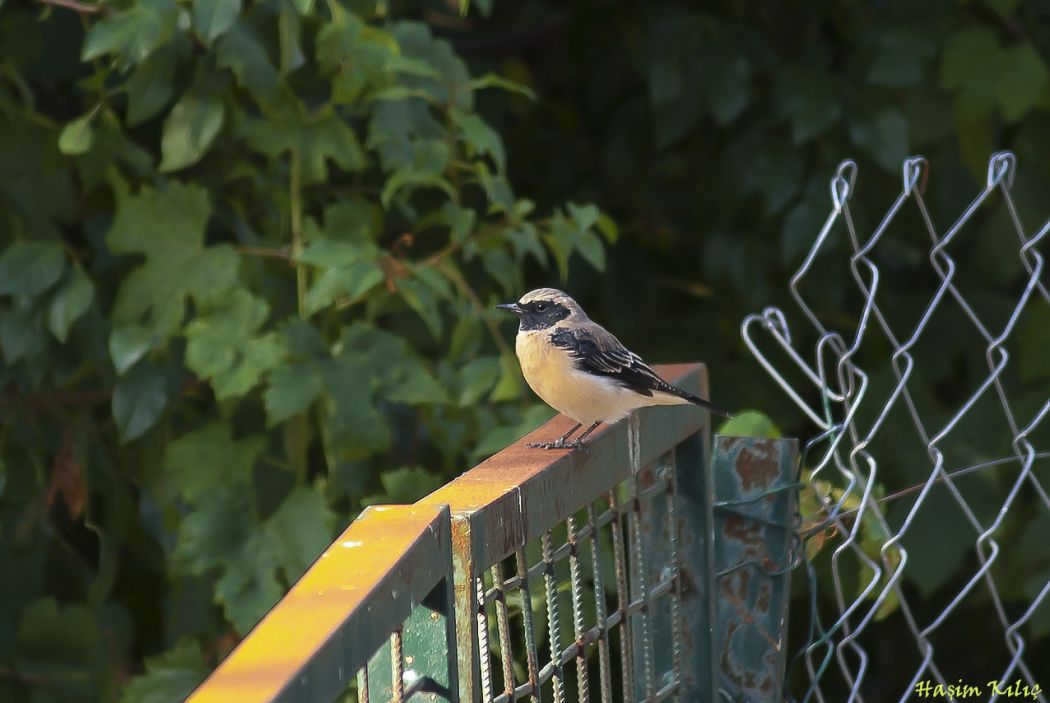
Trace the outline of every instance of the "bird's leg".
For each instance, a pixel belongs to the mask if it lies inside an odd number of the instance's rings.
[[[578,447],[582,446],[583,440],[588,436],[595,430],[596,430],[601,423],[600,421],[594,423],[585,431],[573,441],[568,445],[574,447]]]
[[[557,439],[551,442],[528,443],[526,446],[530,448],[555,449],[561,449],[571,445],[567,444],[567,439],[582,426],[582,423],[577,423],[574,427],[570,428],[566,433]]]

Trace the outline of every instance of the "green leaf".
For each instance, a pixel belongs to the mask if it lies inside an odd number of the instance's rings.
[[[329,508],[322,494],[312,486],[298,486],[290,493],[267,521],[265,528],[269,539],[275,546],[280,566],[289,584],[299,578],[328,545],[332,539],[336,516]]]
[[[842,114],[842,103],[835,86],[827,71],[813,66],[800,66],[790,65],[779,72],[776,88],[776,102],[779,116],[789,120],[792,126],[792,137],[796,145],[803,144],[821,135],[839,120]]]
[[[438,300],[431,288],[414,279],[401,279],[397,281],[398,292],[407,305],[418,314],[434,337],[439,338],[443,328],[443,322]]]
[[[49,660],[59,660],[69,663],[84,663],[92,660],[100,640],[97,622],[90,611],[82,605],[59,606],[53,598],[48,597],[35,601],[21,612],[17,634],[19,652],[28,657]]]
[[[115,53],[120,56],[122,65],[126,67],[140,63],[148,57],[155,48],[166,40],[174,30],[178,13],[174,0],[135,0],[125,11],[96,21],[87,32],[80,55],[83,61],[89,61],[109,53]]]
[[[284,590],[276,577],[276,569],[278,565],[277,547],[261,529],[251,533],[245,543],[226,561],[223,573],[216,584],[216,601],[223,604],[228,620],[233,624],[236,631],[243,636],[263,617],[284,594]]]
[[[252,29],[244,23],[237,23],[219,41],[216,54],[216,65],[220,68],[229,68],[233,73],[239,85],[249,90],[259,99],[270,100],[275,94],[279,85],[280,77],[265,49]]]
[[[254,530],[260,532],[251,492],[233,487],[222,486],[213,490],[201,493],[198,499],[179,526],[177,540],[174,552],[175,566],[181,571],[195,575],[203,575],[213,569],[224,567],[249,539]],[[234,515],[238,519],[229,519]]]
[[[55,242],[32,241],[16,241],[8,247],[0,258],[0,295],[12,295],[35,296],[47,290],[59,280],[64,270],[66,262],[62,247]]]
[[[357,459],[386,448],[390,439],[390,428],[376,407],[373,397],[373,378],[364,365],[349,354],[326,363],[324,370],[325,397],[328,414],[327,429],[329,436],[330,448],[342,459]]]
[[[867,117],[857,119],[851,122],[850,133],[852,140],[880,165],[888,171],[898,171],[909,150],[909,140],[908,123],[899,111],[892,109],[886,109],[875,115],[873,120]]]
[[[138,365],[124,376],[118,380],[112,400],[112,411],[122,442],[127,442],[139,437],[156,424],[160,418],[169,401],[168,379],[164,370],[159,367],[144,363]]]
[[[240,635],[246,633],[282,595],[283,591],[276,577],[277,551],[269,536],[259,523],[251,492],[223,485],[200,494],[196,503],[181,523],[174,555],[177,567],[191,574],[202,575],[218,568],[221,572],[215,587],[215,601],[223,605],[228,618]]]
[[[868,75],[868,81],[874,85],[897,87],[911,85],[922,79],[928,72],[927,64],[935,52],[935,44],[928,41],[928,28],[924,26],[904,26],[887,31],[881,38]]]
[[[999,71],[999,79],[996,84],[998,100],[1004,119],[1008,122],[1017,122],[1035,107],[1050,81],[1050,74],[1044,61],[1030,43],[1022,43],[1002,53]]]
[[[193,20],[194,28],[208,46],[217,38],[225,33],[236,21],[241,9],[241,0],[193,0]]]
[[[520,399],[522,390],[521,380],[522,376],[518,362],[515,356],[511,354],[501,354],[500,359],[501,374],[498,381],[490,396],[490,400],[495,402]]]
[[[317,363],[302,363],[283,366],[270,374],[268,387],[264,395],[268,424],[272,426],[280,423],[287,419],[308,409],[318,397],[324,389],[324,381]]]
[[[193,639],[181,638],[172,649],[158,656],[147,658],[145,662],[146,673],[132,678],[123,688],[121,692],[120,703],[170,703],[186,699],[207,675],[209,670],[200,647]]]
[[[500,425],[491,429],[483,436],[474,449],[474,455],[478,459],[488,456],[504,448],[534,430],[554,416],[555,411],[545,404],[536,404],[528,407],[522,417],[520,422],[514,425]]]
[[[729,436],[745,436],[767,438],[778,438],[782,436],[781,431],[768,416],[759,411],[746,410],[737,413],[731,418],[727,420],[718,428],[717,433]]]
[[[105,239],[113,253],[141,253],[146,255],[146,261],[127,275],[121,284],[112,313],[114,327],[140,325],[148,328],[163,340],[180,326],[184,316],[186,297],[192,295],[199,303],[220,295],[234,286],[237,281],[239,258],[229,245],[203,247],[204,231],[210,212],[207,192],[198,186],[170,183],[162,192],[146,187],[136,196],[126,198],[119,203],[115,220]]]
[[[455,195],[450,183],[441,175],[447,166],[450,155],[449,148],[445,142],[434,139],[418,141],[412,147],[412,163],[397,169],[388,178],[380,195],[381,202],[385,208],[389,208],[394,196],[405,186],[435,186],[446,192],[450,198]]]
[[[441,486],[443,482],[442,477],[421,467],[402,467],[380,473],[380,481],[383,487],[385,494],[381,496],[371,496],[362,500],[362,504],[391,503],[413,503]]]
[[[201,159],[219,132],[223,122],[225,109],[222,99],[218,96],[202,96],[191,92],[186,94],[178,101],[165,121],[161,143],[162,161],[159,171],[168,172],[181,169],[194,164]]]
[[[367,258],[375,257],[379,251],[373,246],[365,246],[355,242],[329,239],[321,239],[310,243],[294,258],[296,262],[324,268],[337,268],[349,266]]]
[[[468,147],[467,151],[468,155],[473,157],[487,154],[492,158],[499,172],[505,171],[506,157],[503,143],[498,133],[476,114],[453,109],[449,112],[453,122],[460,129],[463,141]]]
[[[232,293],[202,306],[200,314],[186,326],[186,365],[199,376],[211,380],[217,399],[242,396],[256,386],[262,375],[279,366],[284,355],[284,348],[276,332],[258,336],[258,331],[268,317],[268,306],[264,300],[256,298],[243,288],[236,288]]]
[[[305,311],[309,316],[328,306],[341,296],[345,296],[352,301],[363,295],[383,282],[386,278],[383,271],[375,262],[364,260],[345,266],[325,270],[310,288],[305,299]]]
[[[329,160],[346,170],[353,171],[363,169],[368,162],[351,127],[330,109],[325,109],[316,117],[309,118],[291,115],[284,115],[263,121],[253,121],[246,126],[244,133],[252,147],[260,153],[273,157],[289,152],[299,152],[302,162],[302,174],[304,184],[322,183],[328,181],[328,169],[327,164]]]
[[[448,393],[431,372],[418,361],[409,355],[406,350],[405,357],[391,365],[390,378],[383,380],[382,395],[386,400],[414,405],[444,404],[449,402]]]
[[[174,93],[174,81],[176,65],[176,51],[173,43],[160,48],[137,66],[126,83],[128,95],[127,125],[132,126],[142,123],[155,115],[169,103]]]
[[[122,375],[146,354],[157,346],[160,340],[152,330],[138,325],[130,325],[116,328],[111,331],[108,347],[110,355],[118,375]]]
[[[57,339],[64,344],[70,326],[88,310],[94,297],[94,285],[84,272],[81,267],[77,266],[72,268],[66,280],[53,297],[48,308],[48,327]]]
[[[305,16],[310,15],[312,11],[314,3],[314,0],[292,0],[293,4],[300,15]]]
[[[706,89],[712,115],[718,124],[726,125],[739,116],[751,101],[750,85],[751,75],[751,66],[745,58],[735,55],[715,59],[706,79]]]
[[[473,360],[459,370],[460,393],[457,401],[460,406],[464,407],[472,405],[481,399],[481,397],[490,392],[498,381],[502,372],[502,368],[499,357],[486,356]]]
[[[525,85],[494,73],[487,73],[480,77],[469,81],[467,85],[470,90],[474,91],[489,88],[498,88],[510,92],[519,94],[533,100],[538,98],[532,89]]]
[[[230,427],[225,423],[215,422],[183,435],[168,444],[164,459],[165,477],[173,482],[181,497],[192,504],[209,491],[222,486],[238,486],[249,489],[252,484],[252,469],[259,454],[265,449],[267,440],[262,435],[235,440],[230,437]]]
[[[91,149],[93,132],[91,123],[97,111],[93,109],[79,118],[66,124],[59,137],[58,146],[62,153],[68,155],[78,155],[86,153]]]
[[[44,329],[42,316],[36,313],[27,301],[11,310],[0,309],[0,345],[6,362],[10,365],[23,358],[31,358],[44,350],[46,343],[46,334]]]

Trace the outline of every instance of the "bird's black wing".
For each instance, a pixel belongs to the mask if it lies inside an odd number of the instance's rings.
[[[655,390],[685,397],[689,394],[665,382],[636,354],[627,349],[608,331],[595,325],[591,326],[555,330],[550,337],[552,344],[568,351],[579,369],[595,375],[612,378],[626,388],[645,396],[652,396]]]
[[[654,392],[661,392],[673,395],[725,417],[730,417],[729,413],[706,400],[693,395],[666,382],[636,354],[623,346],[616,337],[597,324],[591,323],[570,328],[560,328],[551,333],[550,340],[553,345],[567,350],[579,369],[595,375],[611,378],[626,388],[647,397],[652,397]]]

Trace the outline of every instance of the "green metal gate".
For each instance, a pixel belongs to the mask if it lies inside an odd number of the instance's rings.
[[[558,437],[570,424],[560,416],[412,506],[378,506],[363,513],[189,700],[193,701],[307,701],[328,703],[351,695],[360,701],[546,701],[779,700],[782,695],[789,569],[794,555],[796,445],[793,441],[719,437],[712,446],[709,415],[703,410],[680,408],[650,408],[594,435],[585,448],[565,453],[528,449],[524,443]],[[659,368],[663,375],[686,389],[707,395],[706,369],[693,364]]]

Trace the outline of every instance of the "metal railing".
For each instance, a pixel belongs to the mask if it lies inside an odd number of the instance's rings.
[[[449,515],[447,506],[376,506],[366,509],[318,559],[207,680],[189,698],[187,703],[250,703],[258,701],[305,702],[334,701],[346,691],[350,681],[357,675],[360,701],[407,701],[419,691],[454,701],[458,678],[455,659],[444,655],[455,648],[455,629],[453,620]]]
[[[819,568],[807,563],[811,601],[806,644],[796,657],[806,684],[802,700],[906,700],[934,695],[938,684],[945,700],[955,696],[947,686],[973,684],[990,701],[1000,696],[972,671],[939,654],[934,642],[976,618],[999,624],[1002,639],[981,641],[982,655],[1004,685],[1018,677],[1030,688],[1014,693],[1046,702],[1048,663],[1026,660],[1025,624],[1050,595],[1050,578],[1021,604],[1015,592],[1007,605],[1003,588],[1014,575],[992,569],[1001,560],[1003,525],[1021,507],[1032,522],[1050,512],[1050,497],[1033,470],[1038,459],[1050,456],[1033,446],[1034,431],[1050,415],[1050,399],[1022,411],[1016,382],[1008,389],[1008,368],[1017,343],[1018,319],[1050,301],[1038,244],[1050,230],[1050,221],[1037,231],[1024,228],[1011,195],[1016,159],[1008,152],[990,158],[985,186],[945,232],[935,227],[922,193],[928,172],[925,158],[905,160],[901,192],[870,236],[862,239],[850,207],[857,167],[846,160],[831,180],[831,212],[791,282],[790,295],[807,324],[791,332],[784,311],[773,306],[743,320],[743,338],[759,361],[817,428],[804,454],[826,528],[804,533],[822,557]],[[997,226],[977,232],[997,237],[985,246],[1016,252],[1018,291],[995,309],[972,294],[953,255],[961,231],[992,207],[1004,215]],[[902,582],[918,568],[905,545],[923,517],[939,549],[972,548],[946,600],[931,614]],[[944,360],[946,319],[953,334],[973,339],[972,356],[988,367],[943,418],[933,411],[924,374]],[[886,299],[887,258],[894,251],[888,231],[893,224],[910,239],[927,242],[928,255],[910,263],[911,287],[926,281],[930,298],[904,314]],[[855,320],[820,303],[805,288],[839,271],[852,281],[861,303]],[[893,667],[873,669],[869,649],[890,631],[909,633],[894,650]],[[914,447],[907,463],[920,481],[914,492],[890,481],[900,475],[899,449],[910,441]],[[831,622],[822,622],[815,590],[829,575],[837,613]],[[878,491],[917,496],[892,521]],[[761,329],[785,356],[779,364],[756,343]],[[981,471],[985,487],[964,486],[959,477]],[[812,362],[799,340],[808,334],[817,338]],[[900,613],[895,630],[879,627],[889,612]],[[938,523],[952,519],[961,524],[957,530],[938,530]],[[971,446],[959,446],[960,435],[968,433]],[[985,414],[973,430],[978,405]],[[1002,437],[989,425],[1002,423]],[[899,269],[901,256],[888,259]]]
[[[189,702],[334,701],[483,701],[639,701],[779,700],[782,688],[789,562],[795,519],[795,462],[794,441],[717,438],[713,459],[709,415],[698,408],[651,408],[594,434],[584,449],[568,452],[537,451],[524,445],[562,435],[570,421],[560,416],[413,505],[370,508],[341,536],[191,698]],[[708,395],[703,365],[659,366],[660,374],[692,392]]]

